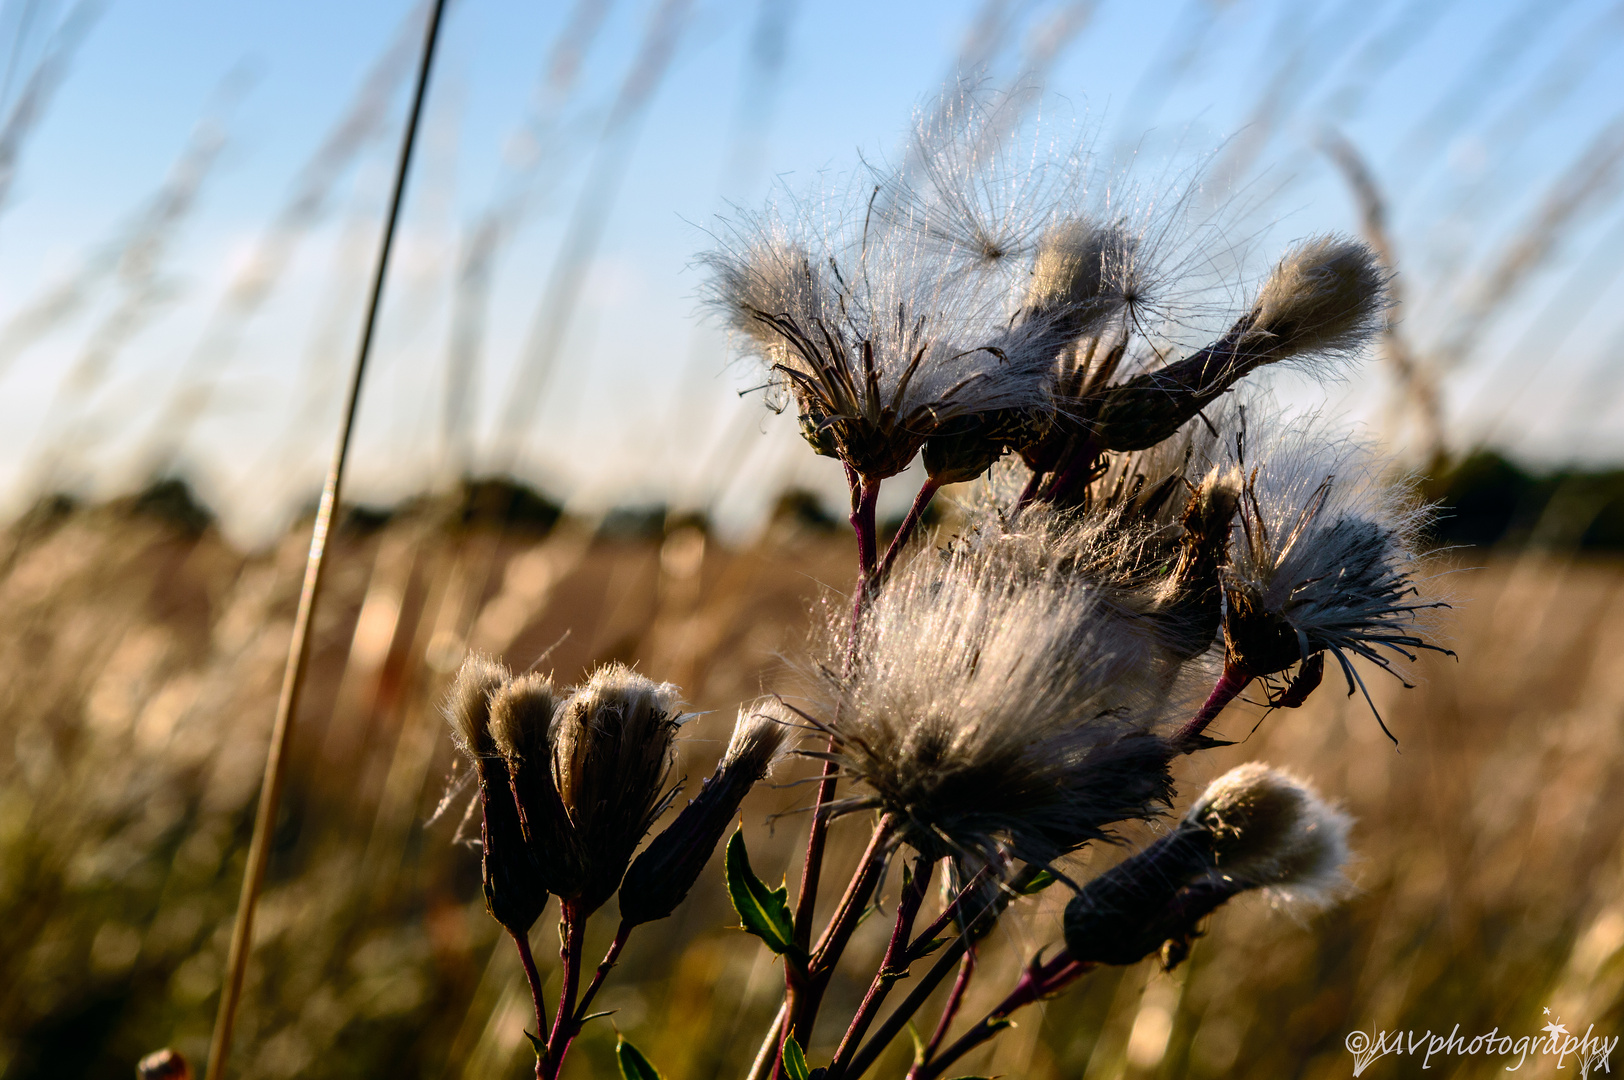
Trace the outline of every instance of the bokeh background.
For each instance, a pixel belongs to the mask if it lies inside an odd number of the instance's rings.
[[[456,842],[461,803],[430,825],[452,758],[436,702],[469,648],[527,666],[541,656],[567,681],[612,658],[682,685],[697,710],[679,772],[707,775],[737,703],[782,682],[824,589],[848,589],[854,561],[837,465],[809,454],[699,310],[695,264],[719,212],[841,183],[861,160],[894,160],[912,121],[958,79],[1023,92],[1034,124],[1092,145],[1106,172],[1153,194],[1184,193],[1233,257],[1239,289],[1289,240],[1328,229],[1367,235],[1399,272],[1400,320],[1369,361],[1327,386],[1287,372],[1271,388],[1282,401],[1366,426],[1444,508],[1428,569],[1459,599],[1448,632],[1461,660],[1426,661],[1417,690],[1378,693],[1397,753],[1364,707],[1325,691],[1298,715],[1235,708],[1223,728],[1241,743],[1188,767],[1186,795],[1227,764],[1259,757],[1311,777],[1357,816],[1359,895],[1342,909],[1300,922],[1245,903],[1219,914],[1183,969],[1102,971],[1008,1032],[971,1070],[1021,1077],[1351,1076],[1345,1034],[1375,1028],[1536,1034],[1552,1010],[1571,1030],[1624,1034],[1623,652],[1624,524],[1624,6],[1597,0],[853,3],[800,0],[581,0],[536,6],[457,0],[451,8],[369,382],[258,932],[234,1066],[238,1076],[525,1076],[523,976],[479,899],[477,854]],[[231,5],[133,0],[6,0],[0,7],[0,779],[0,1077],[126,1077],[142,1052],[167,1044],[204,1056],[317,491],[359,325],[424,10],[406,3]],[[616,1027],[674,1079],[738,1076],[774,1006],[779,973],[732,922],[716,872],[666,928],[634,939],[570,1071],[607,1077]],[[804,787],[758,791],[745,811],[755,863],[770,878],[792,860]],[[981,981],[986,994],[1058,931],[1056,895],[1001,928]],[[1451,1074],[1489,1076],[1505,1062],[1456,1059]],[[1421,1062],[1388,1057],[1367,1075],[1405,1076]]]

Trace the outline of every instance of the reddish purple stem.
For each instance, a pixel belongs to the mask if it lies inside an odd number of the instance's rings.
[[[875,589],[887,579],[896,560],[911,538],[929,505],[942,485],[933,477],[927,477],[918,492],[907,514],[900,525],[881,562],[874,583]]]
[[[1188,743],[1196,739],[1230,702],[1242,692],[1252,679],[1251,673],[1238,664],[1226,663],[1221,677],[1199,710],[1176,734],[1174,740],[1175,745]]]
[[[515,932],[509,927],[509,932],[519,953],[521,961],[531,992],[537,1025],[536,1037],[538,1040],[548,1031],[544,998],[544,988],[536,966],[527,935]],[[535,1072],[539,1080],[543,1080],[545,1059],[539,1053]]]

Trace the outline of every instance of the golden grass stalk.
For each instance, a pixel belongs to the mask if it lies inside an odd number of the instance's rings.
[[[206,1080],[218,1080],[225,1074],[250,946],[256,904],[265,873],[271,832],[275,823],[285,777],[285,751],[305,679],[314,612],[322,584],[327,539],[339,497],[367,362],[370,354],[388,266],[446,2],[435,0],[428,18],[411,110],[404,130],[388,215],[383,229],[364,324],[348,388],[344,415],[313,526],[306,569],[262,780],[261,793],[228,955],[227,971],[209,1053]]]

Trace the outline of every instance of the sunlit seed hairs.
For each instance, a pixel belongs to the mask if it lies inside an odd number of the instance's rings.
[[[524,829],[505,763],[497,753],[491,730],[490,699],[509,677],[504,667],[476,653],[464,661],[447,695],[444,709],[459,747],[468,758],[478,782],[481,810],[482,884],[488,909],[495,920],[514,934],[526,934],[548,902],[548,890],[524,837]]]
[[[1311,786],[1282,771],[1254,761],[1231,770],[1211,783],[1186,815],[1186,821],[1210,833],[1217,874],[1250,888],[1266,888],[1282,899],[1321,904],[1341,895],[1347,885],[1343,870],[1348,858],[1347,838],[1351,823],[1347,815],[1325,802]]]
[[[806,436],[817,451],[839,457],[869,480],[898,473],[912,460],[925,438],[956,417],[1002,409],[1040,412],[1050,407],[1044,388],[1053,358],[1051,341],[1040,321],[1010,327],[1004,291],[975,275],[946,278],[916,237],[883,234],[856,241],[849,237],[827,238],[820,244],[786,239],[780,226],[756,226],[755,235],[739,238],[736,251],[721,250],[707,257],[712,271],[711,300],[736,328],[746,331],[754,350],[796,399]]]
[[[1281,901],[1323,906],[1346,893],[1348,817],[1324,801],[1308,784],[1259,763],[1250,763],[1229,771],[1209,785],[1175,830],[1132,857],[1087,883],[1066,907],[1064,927],[1068,952],[1077,960],[1118,965],[1134,963],[1160,949],[1169,968],[1184,958],[1203,918],[1237,894],[1262,888]]]
[[[1218,341],[1191,356],[1103,391],[1097,399],[1091,437],[1100,449],[1139,450],[1161,442],[1246,375],[1263,365],[1295,359],[1345,355],[1357,352],[1379,328],[1388,303],[1384,277],[1374,253],[1362,243],[1344,238],[1320,237],[1302,243],[1283,258],[1264,285],[1255,304]]]
[[[1155,589],[1150,613],[1165,644],[1179,659],[1192,659],[1207,651],[1219,634],[1223,604],[1220,570],[1228,559],[1230,530],[1242,494],[1239,469],[1214,466],[1189,496],[1182,520],[1176,558],[1170,571]]]
[[[1351,693],[1364,684],[1352,662],[1358,656],[1403,679],[1396,660],[1415,660],[1417,650],[1448,651],[1428,640],[1428,612],[1447,605],[1419,598],[1413,579],[1414,543],[1427,515],[1402,486],[1386,482],[1370,449],[1355,439],[1327,434],[1305,424],[1297,430],[1251,441],[1240,456],[1260,462],[1248,467],[1229,562],[1223,574],[1226,597],[1225,633],[1229,664],[1254,678],[1281,672],[1320,653],[1329,653],[1339,664]]]
[[[1304,241],[1284,255],[1259,293],[1250,316],[1248,349],[1266,351],[1271,359],[1287,359],[1295,356],[1345,353],[1362,347],[1380,329],[1387,310],[1386,275],[1374,252],[1363,242],[1327,234]]]
[[[664,791],[672,760],[680,691],[672,684],[657,684],[617,662],[597,669],[584,685],[575,688],[558,713],[556,746],[559,793],[579,841],[586,869],[581,894],[571,898],[582,917],[601,906],[616,890],[639,843],[675,793]]]
[[[576,835],[557,789],[554,770],[555,713],[558,705],[551,679],[533,672],[508,680],[490,694],[490,727],[495,749],[505,763],[526,840],[538,874],[548,892],[562,896],[575,896],[583,886],[583,861]]]
[[[496,750],[490,731],[489,694],[507,678],[508,672],[502,665],[480,654],[472,654],[462,663],[448,693],[442,710],[452,728],[454,740],[458,749],[468,757],[471,764],[476,764],[480,758],[491,754]]]
[[[1166,703],[1154,643],[1097,588],[1042,552],[1039,537],[1015,536],[917,558],[875,599],[860,623],[850,671],[843,674],[843,650],[833,646],[821,673],[830,698],[814,719],[834,736],[837,762],[859,785],[836,809],[837,813],[875,806],[898,815],[900,839],[924,852],[969,855],[988,861],[1011,856],[1043,863],[1102,835],[1117,821],[1153,816],[1169,792],[1166,768],[1171,752],[1158,733]]]
[[[714,774],[704,782],[700,792],[631,864],[620,889],[619,906],[624,923],[635,925],[668,917],[689,893],[751,788],[768,774],[800,720],[776,700],[769,699],[740,708],[731,740]]]

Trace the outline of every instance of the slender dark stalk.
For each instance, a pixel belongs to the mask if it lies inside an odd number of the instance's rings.
[[[513,939],[520,956],[532,997],[537,1024],[536,1037],[538,1043],[548,1031],[544,998],[544,987],[536,966],[527,934],[516,933],[509,929],[510,935]],[[544,1076],[544,1068],[545,1062],[539,1053],[535,1072],[539,1080]]]
[[[567,1018],[563,1018],[562,1009],[563,1028],[556,1027],[549,1041],[549,1058],[556,1059],[559,1069],[581,1030],[593,1001],[628,940],[634,926],[623,921],[619,926],[615,937],[597,968],[592,979]],[[577,933],[575,951],[579,955],[584,934]],[[558,1044],[555,1050],[551,1047],[554,1041]],[[566,962],[566,979],[569,966]]]
[[[896,918],[886,952],[866,994],[839,1045],[829,1068],[830,1080],[839,1080],[851,1058],[894,983],[908,975],[910,938],[913,924],[924,899],[936,861],[924,855],[920,855],[898,901]]]
[[[918,492],[907,514],[900,525],[879,566],[871,591],[882,586],[888,577],[896,560],[911,538],[928,507],[942,485],[933,477],[927,477]]]
[[[862,479],[857,489],[850,521],[858,542],[862,586],[868,587],[874,580],[877,568],[877,539],[876,516],[877,499],[882,481]]]
[[[962,916],[965,903],[991,875],[991,866],[986,866],[976,873],[943,910],[940,915],[917,934],[907,950],[910,961],[924,956],[929,945],[950,922],[964,923]]]
[[[834,915],[813,950],[808,967],[809,974],[804,986],[791,985],[787,1031],[803,1048],[808,1043],[822,999],[836,965],[859,921],[862,913],[877,886],[884,863],[883,855],[894,826],[894,820],[888,813],[877,823],[869,844]]]
[[[206,1080],[220,1080],[225,1075],[252,937],[253,921],[269,854],[270,834],[275,825],[285,779],[287,745],[305,681],[315,610],[324,575],[326,544],[338,503],[361,391],[374,337],[393,244],[447,0],[435,0],[428,19],[412,105],[403,134],[388,214],[383,227],[364,323],[352,371],[342,421],[314,523],[303,583],[263,775],[259,802],[228,954],[226,974],[210,1048]]]
[[[547,1042],[546,1070],[541,1080],[555,1080],[562,1068],[564,1052],[573,1035],[586,918],[567,900],[562,906],[560,957],[563,977],[558,1007],[552,1029]]]
[[[1242,692],[1252,679],[1251,673],[1238,665],[1227,663],[1221,676],[1206,700],[1194,716],[1179,729],[1173,740],[1175,745],[1188,743],[1200,736],[1208,725],[1219,715],[1225,706]]]
[[[976,960],[976,951],[972,947],[966,950],[960,961],[958,973],[935,1029],[922,1054],[922,1059],[928,1061],[936,1054],[960,1008],[975,970]]]
[[[789,1004],[786,998],[771,1024],[746,1080],[765,1080],[777,1066],[779,1060],[780,1048],[779,1032],[781,1031],[789,1009]]]
[[[986,932],[1007,906],[1035,880],[1040,871],[1030,866],[1023,869],[978,913],[970,918],[960,920],[961,931],[929,971],[854,1056],[847,1070],[846,1080],[856,1080],[864,1074],[899,1034],[939,985],[944,981],[968,950]],[[954,904],[961,907],[968,892],[968,887]],[[919,938],[927,940],[923,932]]]
[[[952,1064],[1008,1026],[1008,1018],[1019,1009],[1059,991],[1093,968],[1095,963],[1075,961],[1063,951],[1050,962],[1029,968],[1013,991],[985,1017],[938,1056],[917,1063],[907,1075],[907,1080],[935,1080]]]

